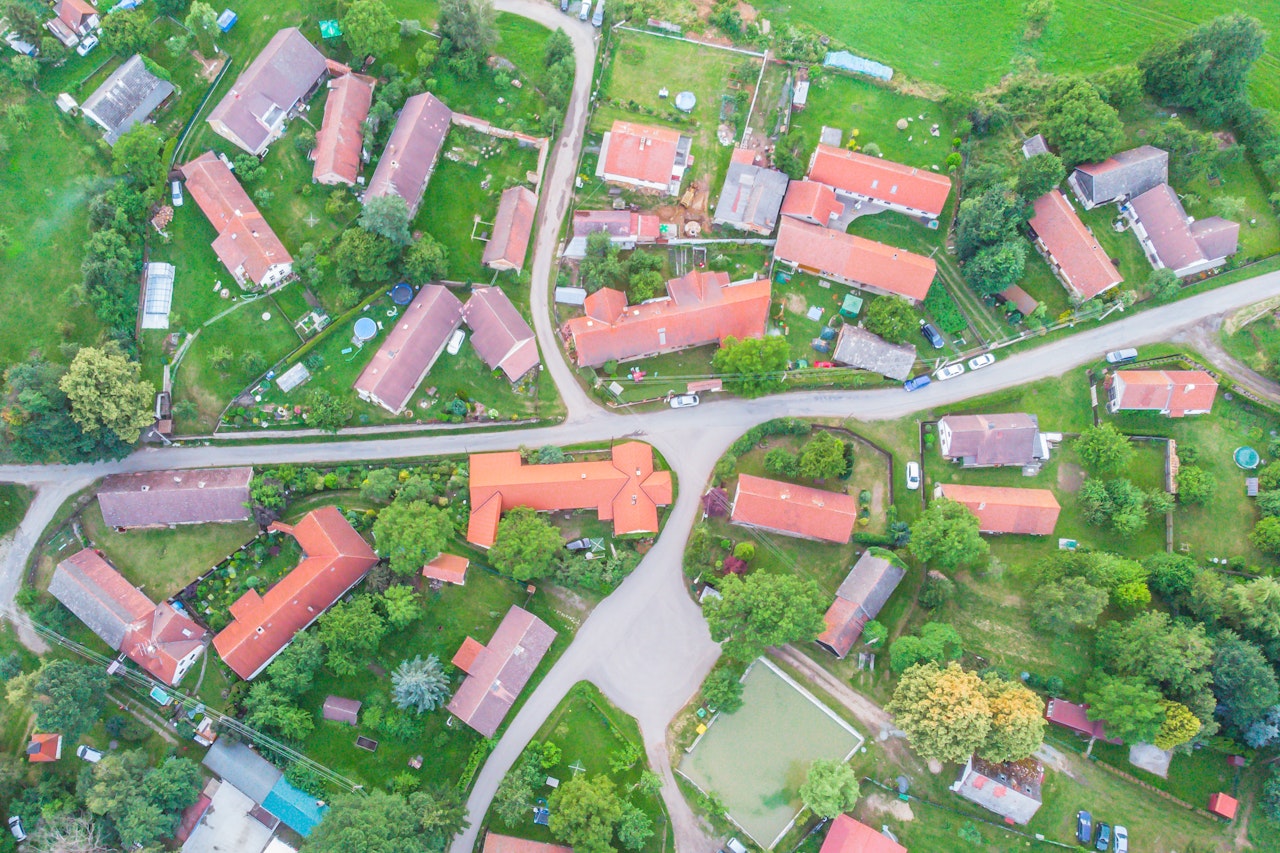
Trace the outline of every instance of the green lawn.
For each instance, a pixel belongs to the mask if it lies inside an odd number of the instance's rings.
[[[1152,272],[1151,264],[1147,259],[1137,238],[1130,230],[1118,232],[1111,226],[1119,216],[1114,205],[1103,205],[1088,211],[1076,207],[1083,223],[1088,226],[1110,259],[1116,264],[1125,281],[1122,287],[1136,289],[1140,292]]]
[[[1277,376],[1277,361],[1280,357],[1280,319],[1273,313],[1267,313],[1233,334],[1222,333],[1222,343],[1227,352],[1259,373],[1273,377]]]
[[[6,536],[19,526],[34,495],[31,489],[24,486],[12,484],[0,484],[0,537]]]

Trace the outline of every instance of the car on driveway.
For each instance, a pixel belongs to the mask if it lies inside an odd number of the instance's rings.
[[[960,376],[965,372],[965,366],[958,362],[943,367],[934,373],[934,378],[939,381],[943,381]]]
[[[183,205],[184,199],[181,183],[178,181],[172,181],[171,186],[171,191],[172,205],[175,207],[179,207]]]
[[[8,818],[8,826],[14,838],[19,842],[27,840],[27,835],[23,827],[19,816],[13,815]]]
[[[77,749],[76,756],[90,763],[97,763],[102,759],[103,755],[100,751],[87,745],[80,745]]]
[[[913,460],[908,462],[906,466],[906,485],[909,490],[916,490],[920,488],[921,482],[921,471],[919,463]]]
[[[1079,843],[1087,845],[1092,841],[1092,818],[1089,812],[1081,810],[1077,814],[1077,823],[1076,836]]]
[[[674,409],[698,406],[700,401],[698,394],[684,394],[682,395],[676,395],[670,398],[669,403],[670,407]]]
[[[592,546],[592,540],[588,537],[581,538],[571,541],[566,544],[566,548],[571,551],[589,550]]]
[[[76,53],[83,58],[99,44],[99,39],[94,35],[89,35],[81,41],[76,48]]]
[[[930,323],[921,321],[920,329],[923,336],[935,349],[942,349],[945,345],[945,340],[936,328]]]
[[[995,355],[991,353],[987,353],[968,360],[968,369],[975,371],[981,369],[992,364],[996,361]]]
[[[1105,356],[1106,361],[1111,364],[1120,364],[1135,361],[1138,357],[1138,353],[1137,349],[1131,348],[1127,348],[1109,352]]]
[[[1112,831],[1110,826],[1106,823],[1099,823],[1098,828],[1097,839],[1093,849],[1105,853],[1109,850],[1111,845]]]
[[[931,381],[928,374],[922,374],[922,375],[906,380],[903,386],[906,391],[911,392],[925,387],[929,385]]]
[[[450,355],[457,355],[459,352],[465,340],[465,332],[460,329],[456,329],[452,334],[446,346],[446,352]]]
[[[1118,825],[1114,827],[1115,853],[1128,853],[1127,830],[1124,826]]]

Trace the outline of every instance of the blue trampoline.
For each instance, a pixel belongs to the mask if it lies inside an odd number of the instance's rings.
[[[1260,457],[1258,453],[1254,448],[1247,446],[1242,446],[1233,453],[1234,460],[1238,467],[1245,470],[1252,470],[1257,468],[1260,462]]]
[[[377,330],[377,325],[375,321],[368,317],[361,317],[354,323],[354,334],[356,339],[361,343],[366,342],[376,336]]]
[[[395,285],[392,289],[390,294],[394,304],[402,306],[411,303],[413,296],[413,290],[411,286],[406,283],[402,282]]]

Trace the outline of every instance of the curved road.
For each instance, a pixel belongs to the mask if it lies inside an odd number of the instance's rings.
[[[534,324],[549,372],[568,408],[568,419],[560,425],[531,430],[278,445],[148,448],[118,462],[68,466],[0,466],[0,481],[28,484],[39,491],[16,535],[0,546],[0,608],[11,611],[22,570],[39,536],[66,498],[105,474],[156,469],[300,462],[324,464],[516,448],[520,445],[568,444],[637,436],[663,452],[681,487],[663,533],[632,575],[587,617],[572,643],[514,717],[476,779],[467,803],[472,827],[453,842],[452,853],[471,853],[481,821],[499,782],[548,715],[577,681],[589,680],[639,722],[650,761],[664,779],[663,796],[671,814],[677,849],[683,853],[709,853],[715,846],[676,789],[666,750],[666,731],[672,718],[693,694],[718,655],[698,609],[686,592],[681,566],[684,544],[700,509],[698,497],[716,461],[735,438],[752,425],[779,416],[891,419],[1061,374],[1111,349],[1163,340],[1207,318],[1280,294],[1280,272],[1261,276],[1136,315],[1010,357],[986,369],[909,394],[897,389],[805,392],[752,400],[720,399],[689,410],[618,414],[598,407],[581,388],[564,359],[551,318],[549,299],[560,224],[570,201],[587,116],[594,65],[595,30],[535,0],[498,0],[497,7],[569,33],[576,49],[577,76],[561,142],[553,150],[542,189],[532,268]]]

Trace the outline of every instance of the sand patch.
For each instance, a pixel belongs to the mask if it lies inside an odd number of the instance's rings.
[[[914,814],[909,803],[896,799],[891,799],[882,793],[873,793],[866,798],[865,805],[875,814],[888,814],[895,819],[905,822],[914,821]]]
[[[1059,488],[1070,493],[1075,493],[1079,491],[1085,478],[1085,472],[1080,466],[1064,462],[1059,467],[1057,475],[1057,483]]]

